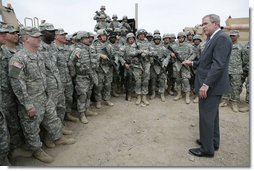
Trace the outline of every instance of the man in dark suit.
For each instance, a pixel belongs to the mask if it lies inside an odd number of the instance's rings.
[[[199,93],[199,124],[200,138],[196,142],[202,147],[198,148],[194,148],[189,150],[190,153],[196,156],[203,157],[214,157],[214,151],[219,149],[220,142],[219,121],[219,105],[222,95],[228,91],[230,85],[229,84],[228,67],[232,44],[229,36],[220,29],[220,16],[213,14],[204,16],[202,20],[203,31],[207,38],[204,50],[202,51],[201,56],[198,61],[192,61],[186,60],[182,62],[182,64],[192,66],[197,69],[195,80],[195,90],[198,95]]]

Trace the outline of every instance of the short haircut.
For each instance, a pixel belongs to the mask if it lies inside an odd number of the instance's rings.
[[[214,14],[211,14],[204,16],[203,19],[205,18],[209,18],[212,23],[216,23],[219,27],[220,25],[220,17],[218,15]]]

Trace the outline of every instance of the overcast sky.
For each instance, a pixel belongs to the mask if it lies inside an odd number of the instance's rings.
[[[114,13],[118,15],[118,18],[122,18],[123,15],[127,15],[130,18],[135,18],[135,3],[138,3],[138,7],[139,11],[138,16],[138,28],[143,28],[152,33],[155,29],[159,29],[163,35],[163,33],[174,33],[176,34],[181,31],[185,27],[193,27],[196,25],[201,23],[201,20],[204,15],[213,13],[218,14],[221,18],[221,26],[225,25],[225,21],[230,15],[234,18],[249,17],[249,0],[193,0],[189,1],[185,0],[71,0],[3,0],[3,4],[6,5],[7,1],[11,3],[15,11],[17,18],[24,25],[24,18],[27,17],[33,18],[38,16],[39,20],[45,19],[48,23],[52,23],[57,28],[63,28],[70,34],[78,30],[93,31],[96,22],[93,18],[97,9],[99,11],[101,5],[106,5],[106,12],[111,18]]]

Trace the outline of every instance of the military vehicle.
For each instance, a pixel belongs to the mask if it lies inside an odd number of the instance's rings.
[[[20,23],[17,18],[13,8],[12,7],[10,3],[7,4],[7,6],[3,6],[2,4],[2,0],[0,0],[0,21],[2,24],[6,24],[12,26],[17,29],[18,29],[21,24]]]
[[[225,32],[229,34],[230,30],[238,30],[239,32],[239,42],[243,44],[246,44],[249,40],[249,18],[232,18],[230,15],[227,20],[225,22],[226,25],[221,27]],[[182,30],[185,32],[189,31],[193,33],[194,34],[198,34],[202,36],[204,40],[206,37],[203,33],[202,26],[198,25],[194,26],[196,27],[186,27]]]

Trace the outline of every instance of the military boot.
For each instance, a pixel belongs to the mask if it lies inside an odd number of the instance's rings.
[[[33,155],[35,158],[45,163],[49,163],[53,162],[54,158],[53,160],[53,157],[48,154],[42,149],[40,147],[40,149],[34,152]]]
[[[151,104],[147,101],[146,95],[142,95],[142,101],[147,105]]]
[[[86,116],[94,116],[98,115],[98,113],[90,110],[91,109],[87,109],[86,114]]]
[[[32,151],[26,150],[22,148],[18,147],[19,148],[16,148],[9,154],[10,158],[25,157],[31,157],[32,155]]]
[[[152,95],[150,97],[151,100],[155,98],[156,94],[156,92],[154,91],[152,91]]]
[[[177,92],[177,96],[173,99],[176,101],[181,99],[182,97],[181,90],[178,90]]]
[[[235,112],[239,112],[239,108],[237,103],[238,102],[234,101],[232,103],[232,110]]]
[[[64,126],[63,127],[63,134],[65,135],[69,135],[73,134],[73,131],[68,129]]]
[[[189,104],[190,102],[190,92],[186,92],[186,97],[185,98],[186,104]]]
[[[70,114],[72,113],[66,113],[65,120],[74,122],[78,122],[78,118],[75,117]]]
[[[160,97],[161,95],[161,101],[164,102],[165,102],[165,98],[164,93],[161,93]]]
[[[11,164],[7,156],[3,157],[1,157],[0,160],[0,166],[11,166]]]
[[[71,138],[67,138],[64,136],[61,137],[61,138],[55,141],[55,144],[60,145],[70,145],[75,143],[76,142],[75,139]]]
[[[226,107],[228,104],[227,100],[225,99],[223,99],[219,105],[221,107]]]
[[[193,103],[198,103],[199,101],[199,97],[197,96],[196,95],[193,101]]]
[[[127,98],[128,101],[131,101],[131,95],[128,95]]]
[[[85,124],[89,123],[88,122],[87,117],[86,119],[85,113],[81,113],[80,116],[80,121]]]
[[[101,101],[97,101],[96,104],[96,108],[100,109],[101,107]]]
[[[119,97],[119,95],[114,89],[112,92],[112,96],[117,97]]]
[[[138,95],[137,98],[136,105],[139,105],[141,102],[141,95]]]
[[[43,140],[44,144],[49,148],[54,148],[55,146],[55,145],[48,133],[46,133]]]
[[[242,112],[248,112],[249,110],[249,106],[247,106],[239,108],[239,111]]]
[[[106,100],[108,101],[105,101],[108,106],[114,106],[114,105],[110,100]]]

